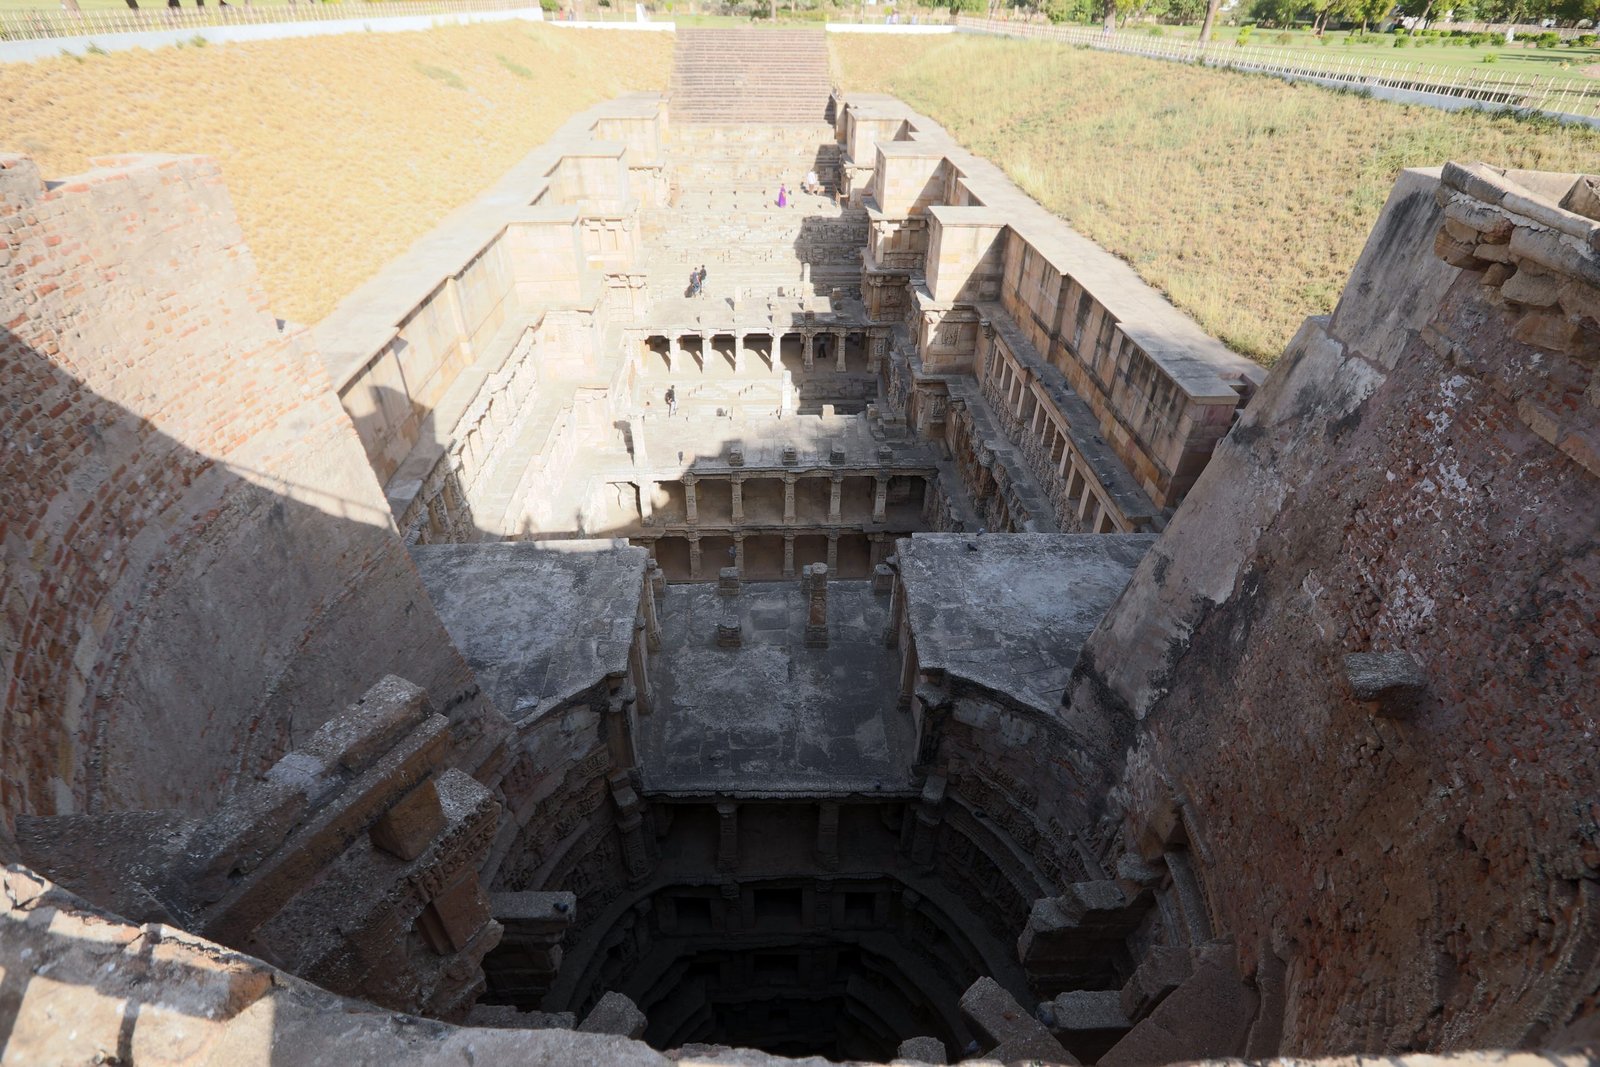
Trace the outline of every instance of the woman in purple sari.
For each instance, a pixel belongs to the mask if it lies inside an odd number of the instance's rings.
[[[781,183],[777,199],[777,206],[782,207],[788,206],[788,200],[786,186]]]

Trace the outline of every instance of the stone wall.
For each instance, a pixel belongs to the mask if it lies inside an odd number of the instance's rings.
[[[1206,888],[1213,925],[1234,937],[1245,974],[1285,973],[1281,1050],[1296,1055],[1524,1045],[1559,1048],[1572,1020],[1594,1012],[1600,989],[1600,773],[1593,749],[1600,581],[1600,467],[1597,463],[1600,249],[1591,179],[1455,167],[1403,173],[1333,316],[1309,320],[1087,647],[1073,702],[1076,709],[1138,726],[1118,800],[1130,845],[1149,855],[1186,843]]]
[[[369,462],[387,491],[392,512],[409,540],[470,540],[512,532],[520,516],[506,513],[518,471],[493,469],[510,450],[505,441],[528,421],[565,422],[571,408],[533,413],[528,398],[557,399],[572,393],[571,382],[597,371],[603,321],[638,295],[639,207],[666,201],[664,165],[660,157],[665,115],[659,94],[639,94],[602,104],[574,118],[482,195],[464,207],[343,301],[314,332],[338,398],[355,423]],[[535,457],[519,454],[511,462],[525,464]]]
[[[356,437],[305,334],[281,327],[271,315],[214,163],[186,157],[125,157],[47,187],[29,159],[0,158],[0,259],[15,277],[0,299],[5,497],[0,511],[5,699],[0,735],[0,809],[6,816],[146,808],[213,809],[241,779],[259,772],[385,673],[401,673],[427,688],[452,721],[469,770],[493,749],[500,723],[433,614]]]

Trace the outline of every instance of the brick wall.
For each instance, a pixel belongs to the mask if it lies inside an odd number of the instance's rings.
[[[1557,406],[1573,435],[1600,425],[1593,321],[1558,347],[1533,347],[1514,336],[1525,314],[1482,270],[1455,268],[1434,257],[1437,177],[1414,171],[1403,175],[1332,320],[1310,319],[1085,650],[1092,662],[1073,703],[1140,726],[1119,795],[1131,843],[1171,832],[1176,808],[1206,884],[1214,925],[1235,938],[1248,974],[1270,953],[1288,964],[1283,1055],[1560,1044],[1566,1025],[1594,1009],[1600,993],[1600,771],[1594,744],[1600,692],[1600,480],[1526,417],[1530,395]],[[1428,690],[1414,711],[1396,716],[1355,696],[1346,679],[1346,654],[1407,651],[1421,663]],[[1573,270],[1600,280],[1600,261],[1574,250]]]
[[[471,673],[447,639],[397,538],[359,442],[303,332],[282,332],[270,312],[215,163],[195,158],[144,156],[99,161],[97,170],[45,187],[33,163],[20,155],[0,160],[0,443],[5,491],[0,500],[0,640],[6,700],[0,726],[0,810],[6,815],[147,807],[214,808],[236,775],[259,771],[388,671],[423,685],[454,720],[459,742],[491,749],[496,715],[478,695]]]

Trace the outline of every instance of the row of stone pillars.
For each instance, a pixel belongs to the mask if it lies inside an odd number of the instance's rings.
[[[685,505],[686,521],[690,524],[698,524],[698,505],[696,487],[702,476],[687,471],[682,477],[685,493]],[[886,522],[887,493],[890,474],[874,474],[875,484],[872,522],[879,523]],[[731,475],[731,519],[736,522],[744,521],[743,502],[743,482],[748,478],[770,477],[770,475],[736,475]],[[842,490],[845,474],[833,472],[830,476],[829,522],[841,522]],[[796,517],[795,486],[801,475],[792,473],[781,474],[784,485],[784,523],[795,523]],[[641,510],[649,506],[642,504]]]
[[[743,374],[746,369],[746,338],[762,336],[771,338],[772,351],[770,371],[775,375],[782,371],[781,348],[785,333],[702,330],[697,332],[658,334],[666,343],[667,370],[671,373],[678,373],[689,352],[683,344],[683,337],[694,336],[700,338],[702,355],[710,352],[714,338],[718,336],[729,336],[733,339],[734,374]],[[843,327],[823,329],[804,329],[797,331],[802,339],[803,366],[807,370],[815,369],[818,338],[833,337],[835,371],[843,374],[847,369],[847,342],[849,334],[864,332],[858,328]],[[876,374],[887,347],[887,338],[874,335],[866,331],[869,371]]]

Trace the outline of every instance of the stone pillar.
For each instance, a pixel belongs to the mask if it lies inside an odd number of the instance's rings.
[[[792,577],[794,573],[794,535],[786,533],[783,537],[784,545],[784,551],[782,573],[783,577]]]
[[[742,577],[745,566],[745,550],[744,543],[746,535],[742,532],[736,532],[732,535],[735,549],[734,566],[738,573]]]
[[[641,802],[628,780],[626,773],[612,775],[610,783],[613,801],[618,811],[618,827],[622,841],[623,856],[630,886],[637,887],[649,879],[653,867],[642,827]]]
[[[784,514],[783,521],[787,524],[792,524],[796,521],[795,516],[795,489],[796,475],[786,473],[783,477],[784,483]]]
[[[688,538],[690,555],[690,579],[699,579],[701,575],[701,553],[700,536],[692,535]]]
[[[743,477],[739,475],[734,475],[731,480],[731,513],[732,521],[736,523],[744,521],[742,494],[742,485]]]
[[[894,583],[894,571],[887,564],[879,563],[874,568],[871,588],[874,595],[886,595],[893,593]]]
[[[647,573],[644,595],[642,599],[642,612],[645,623],[646,646],[650,652],[659,652],[661,645],[661,634],[658,609],[650,584],[652,577]],[[655,562],[652,558],[651,565],[655,568]]]
[[[910,851],[912,861],[921,868],[928,869],[933,865],[939,826],[942,822],[942,803],[945,795],[946,781],[943,775],[930,775],[923,788],[916,811]]]
[[[841,520],[841,503],[843,475],[836,473],[830,476],[829,522],[838,524]]]
[[[716,804],[719,831],[716,861],[716,868],[720,871],[734,871],[738,864],[738,846],[737,805],[729,801]]]
[[[686,473],[683,477],[685,493],[686,521],[692,525],[698,523],[696,485],[697,476],[691,473]]]
[[[647,577],[650,584],[650,594],[657,598],[664,597],[666,589],[666,581],[664,573],[656,559],[651,558],[648,564]]]
[[[846,354],[848,331],[841,329],[835,331],[837,349],[835,370],[840,373],[844,373],[847,369]]]
[[[824,870],[837,870],[839,860],[838,847],[839,804],[834,801],[822,801],[819,806],[816,852],[816,860]]]
[[[827,559],[826,566],[831,570],[837,568],[837,550],[839,534],[836,530],[828,533]]]
[[[701,343],[701,366],[702,372],[706,372],[709,368],[713,354],[712,334],[701,330],[699,335]]]
[[[827,647],[829,643],[827,609],[827,592],[828,566],[823,563],[810,566],[812,577],[810,587],[807,622],[804,634],[804,642],[807,647]]]
[[[814,347],[814,333],[808,330],[803,332],[803,366],[806,371],[811,371],[814,367],[815,358]]]
[[[889,476],[885,475],[878,475],[875,479],[875,489],[872,522],[880,524],[886,522],[886,504]]]
[[[745,359],[744,338],[742,333],[735,329],[733,333],[733,346],[734,368],[735,374],[743,374],[745,367]]]
[[[667,365],[669,373],[675,373],[679,370],[680,346],[680,338],[674,333],[667,336]]]
[[[892,648],[898,644],[903,621],[905,605],[905,592],[903,587],[897,582],[891,596],[890,615],[884,632],[884,646]],[[896,557],[890,556],[885,564],[894,570],[896,563]],[[902,690],[907,687],[903,683]],[[905,659],[910,660],[908,655]]]

